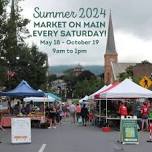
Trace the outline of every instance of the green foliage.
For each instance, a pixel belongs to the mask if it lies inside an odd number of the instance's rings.
[[[17,60],[15,60],[14,64],[8,67],[6,72],[6,74],[8,70],[15,72],[15,75],[13,77],[9,77],[9,80],[5,73],[5,80],[4,78],[5,85],[8,89],[12,89],[13,88],[23,79],[29,82],[33,87],[37,89],[41,88],[42,89],[46,89],[46,85],[47,79],[46,75],[47,69],[48,67],[46,63],[47,59],[47,55],[38,51],[38,49],[34,46],[33,46],[30,48],[26,46],[22,46],[17,49],[20,50],[19,57],[21,57]]]
[[[87,71],[82,71],[78,76],[74,75],[73,71],[70,69],[71,70],[67,70],[65,75],[59,78],[62,79],[66,84],[66,97],[68,98],[72,98],[81,99],[79,98],[86,96],[84,95],[89,95],[101,88],[104,84],[103,80],[101,78],[97,77],[92,73],[91,72],[86,70]],[[52,79],[50,76],[50,80],[53,81],[54,81],[55,77],[53,74]],[[63,96],[65,96],[65,92],[63,92]],[[58,79],[57,76],[56,79]]]
[[[74,93],[75,97],[80,98],[86,96],[84,95],[89,95],[96,91],[104,85],[102,81],[96,78],[92,78],[94,79],[87,80],[87,79],[80,81],[79,81],[76,83]]]
[[[4,86],[5,82],[4,81],[6,77],[6,68],[4,66],[0,66],[0,82],[1,86]]]
[[[132,78],[133,80],[133,66],[129,66],[126,70],[125,72],[119,74],[119,81],[122,81],[127,78]]]
[[[24,39],[29,37],[29,33],[26,27],[26,26],[29,22],[29,20],[27,19],[23,19],[21,15],[22,10],[19,6],[19,2],[22,0],[12,0],[11,7],[11,12],[7,19],[6,13],[7,13],[5,8],[7,7],[8,1],[6,0],[0,0],[0,58],[0,67],[1,71],[0,80],[0,86],[6,86],[7,89],[11,89],[15,87],[22,79],[27,80],[33,87],[37,89],[41,88],[42,89],[46,89],[47,87],[47,78],[46,74],[48,67],[48,62],[47,55],[43,53],[38,51],[38,48],[34,45],[31,47],[29,47],[25,44]],[[15,73],[12,75],[8,75],[8,71],[10,73]]]
[[[78,104],[79,103],[79,99],[72,99],[72,103],[74,104]]]
[[[57,79],[57,77],[54,73],[53,75],[50,75],[48,79],[49,81],[50,82],[51,82]]]
[[[4,40],[6,33],[6,8],[8,1],[6,0],[0,0],[0,55],[1,57],[4,53],[4,48],[3,43],[4,45]]]
[[[97,77],[91,72],[87,70],[84,71],[76,78],[81,81],[82,80],[86,79],[89,80]]]
[[[36,46],[32,46],[32,48],[30,50],[31,59],[29,64],[30,72],[31,72],[29,80],[29,82],[31,78],[31,83],[34,84],[34,85],[36,88],[42,84],[46,83],[47,81],[46,73],[48,68],[47,61],[47,55],[41,52],[38,52],[38,50]]]
[[[131,78],[134,82],[138,84],[141,78],[139,77],[135,77],[133,74],[133,66],[129,66],[126,70],[126,72],[120,73],[119,76],[119,81],[122,81],[127,78]],[[142,65],[144,61],[145,64],[145,62],[144,60],[142,63]],[[147,61],[146,62],[147,64]]]

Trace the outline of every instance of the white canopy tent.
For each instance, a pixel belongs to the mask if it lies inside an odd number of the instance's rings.
[[[32,101],[35,102],[55,102],[55,99],[50,97],[49,98],[45,97],[27,97],[23,99],[23,101],[28,102]]]
[[[152,91],[149,90],[140,86],[129,79],[126,79],[114,87],[100,94],[100,98],[102,99],[102,98],[106,99],[106,123],[107,121],[107,100],[110,99],[132,98],[152,98]]]
[[[83,102],[88,100],[89,98],[89,96],[87,95],[78,101],[80,102],[78,103],[83,103]]]
[[[152,98],[152,91],[149,90],[140,86],[129,79],[126,79],[113,88],[102,94],[100,94],[100,97],[103,98]]]

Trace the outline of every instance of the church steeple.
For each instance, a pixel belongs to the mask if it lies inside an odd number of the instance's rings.
[[[114,36],[112,21],[111,12],[110,10],[109,22],[108,29],[107,42],[106,49],[104,57],[104,80],[105,84],[109,84],[113,82],[113,76],[112,67],[112,63],[117,63],[117,57],[118,55],[116,51]]]
[[[111,9],[110,12],[109,20],[108,31],[107,42],[106,49],[106,53],[111,53],[116,52],[115,42],[114,38],[113,27],[111,13]]]

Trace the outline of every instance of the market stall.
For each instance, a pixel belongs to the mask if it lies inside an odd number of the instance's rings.
[[[148,98],[152,98],[152,91],[149,90],[142,87],[128,79],[125,79],[125,80],[113,87],[103,91],[103,92],[100,93],[100,99],[105,99],[106,103],[106,116],[105,114],[106,121],[106,123],[109,117],[108,116],[108,105],[107,107],[108,100],[113,100],[114,98],[114,101],[118,99],[118,100],[131,99]],[[112,119],[111,117],[110,119]]]
[[[9,97],[13,97],[16,98],[20,97],[20,98],[33,96],[36,97],[41,97],[45,96],[44,92],[41,91],[41,92],[34,89],[25,81],[23,79],[17,86],[15,89],[5,92],[2,92],[1,95]],[[2,126],[7,127],[11,127],[11,118],[14,117],[27,117],[27,115],[21,114],[21,106],[20,108],[21,104],[19,99],[17,103],[13,108],[15,109],[18,105],[18,113],[14,113],[12,114],[9,112],[6,114],[2,116],[2,122],[1,120]],[[8,110],[10,110],[10,107],[8,107]],[[38,116],[40,120],[41,118],[42,120],[42,118]],[[10,104],[11,106],[11,103]]]
[[[41,123],[45,123],[46,122],[45,113],[45,107],[50,105],[49,104],[49,103],[53,103],[56,102],[55,98],[51,97],[47,98],[49,97],[27,97],[22,100],[27,104],[29,104],[32,100],[33,104],[33,110],[26,116],[30,117],[33,122],[32,125],[36,127],[37,127],[41,126]]]
[[[103,114],[102,113],[101,107],[102,103],[106,103],[103,101],[107,101],[105,100],[107,99],[103,98],[100,97],[102,93],[104,93],[113,88],[117,85],[119,84],[117,83],[112,83],[114,84],[110,84],[103,89],[99,92],[95,94],[94,99],[95,97],[94,101],[95,100],[97,104],[98,102],[98,113],[95,114],[95,116],[98,122],[100,123],[101,121],[102,120],[106,118],[106,116],[107,115]],[[108,107],[106,106],[108,105],[104,106],[104,107]]]

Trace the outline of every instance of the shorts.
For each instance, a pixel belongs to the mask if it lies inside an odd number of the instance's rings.
[[[71,117],[75,117],[75,112],[70,112]]]

